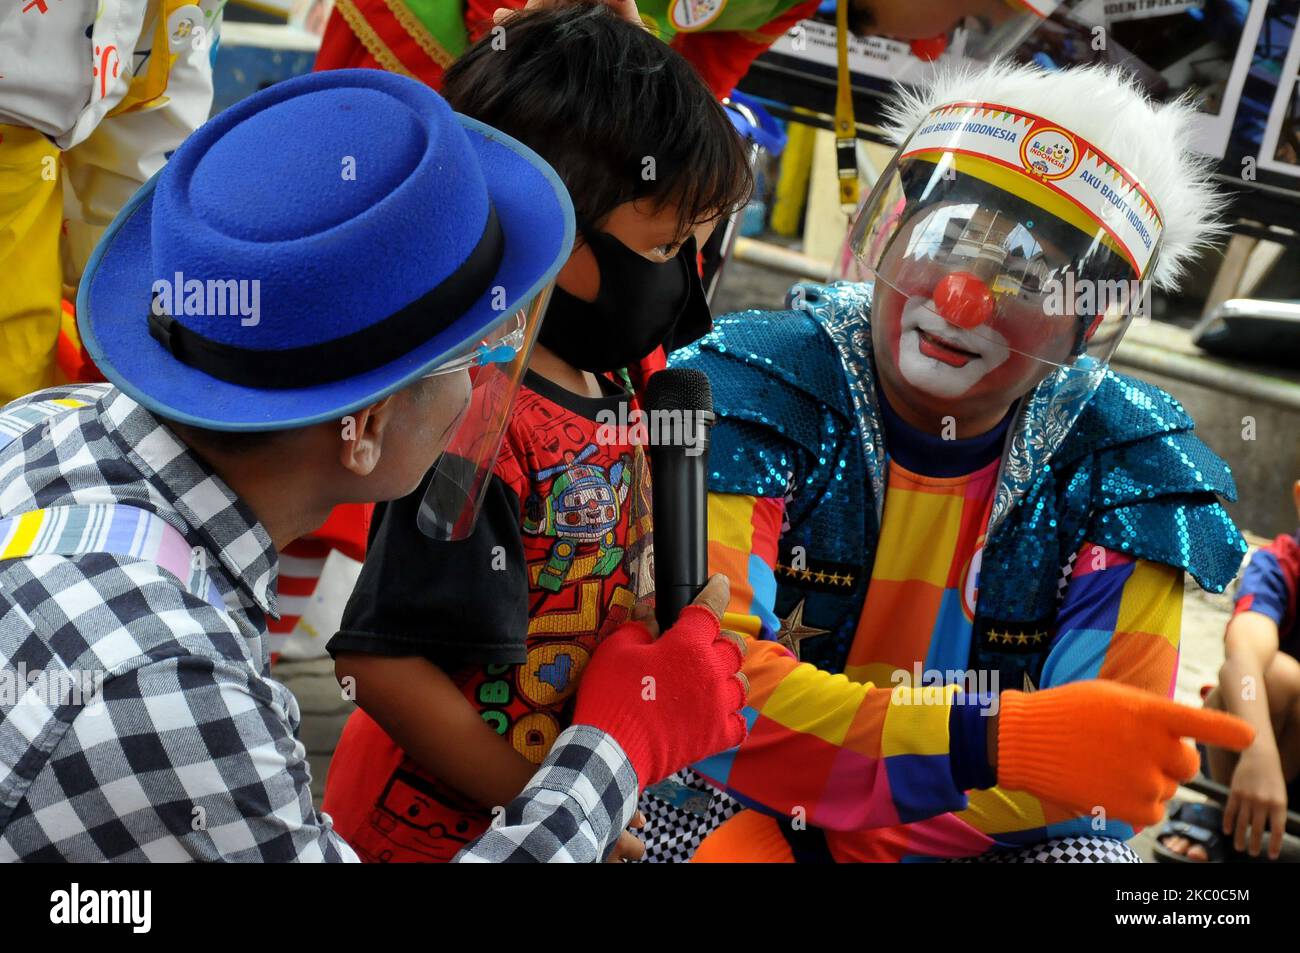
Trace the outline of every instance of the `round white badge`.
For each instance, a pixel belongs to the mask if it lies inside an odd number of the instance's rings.
[[[968,563],[962,575],[961,586],[963,613],[968,621],[973,621],[978,598],[979,584],[979,578],[984,548],[984,539],[980,538],[978,547]]]
[[[669,13],[670,21],[675,29],[682,32],[690,32],[703,29],[715,21],[725,8],[727,0],[672,0]]]
[[[198,5],[186,5],[174,11],[167,20],[167,32],[170,52],[179,53],[189,48],[196,48],[204,43],[205,20],[203,12]]]

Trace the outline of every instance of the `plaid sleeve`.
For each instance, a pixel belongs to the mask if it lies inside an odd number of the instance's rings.
[[[623,750],[611,736],[591,726],[574,725],[560,734],[547,758],[523,792],[516,798],[488,831],[473,841],[455,858],[455,862],[594,862],[604,859],[617,836],[630,821],[636,808],[638,793],[637,778]]]
[[[245,675],[235,663],[194,655],[182,655],[150,663],[107,680],[98,696],[78,712],[11,816],[1,852],[29,861],[356,861],[356,856],[312,805],[305,748],[292,733],[298,717],[292,694],[280,685]]]

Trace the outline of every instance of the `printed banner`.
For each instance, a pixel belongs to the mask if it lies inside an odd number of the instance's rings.
[[[1146,19],[1184,13],[1190,10],[1200,10],[1204,5],[1204,0],[1108,0],[1104,5],[1104,15],[1107,23]]]

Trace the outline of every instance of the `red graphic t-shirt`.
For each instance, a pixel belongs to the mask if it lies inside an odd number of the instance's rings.
[[[648,470],[642,449],[628,444],[616,425],[633,409],[633,399],[610,384],[606,396],[584,399],[530,372],[520,393],[474,534],[462,543],[437,543],[421,535],[414,516],[425,489],[376,510],[367,562],[331,649],[428,657],[450,675],[486,721],[526,758],[539,764],[569,720],[570,705],[581,674],[598,642],[627,619],[635,603],[653,590]],[[490,823],[491,815],[421,769],[361,710],[351,715],[331,765],[324,806],[340,832],[366,861],[446,861]]]

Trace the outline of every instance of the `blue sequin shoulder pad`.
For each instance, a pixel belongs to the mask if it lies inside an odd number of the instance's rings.
[[[713,491],[783,497],[794,493],[810,508],[829,485],[862,480],[860,455],[855,448],[854,415],[844,367],[828,334],[814,317],[801,311],[749,311],[719,317],[711,334],[671,355],[672,366],[698,368],[710,378],[717,417],[710,456],[710,486]]]

